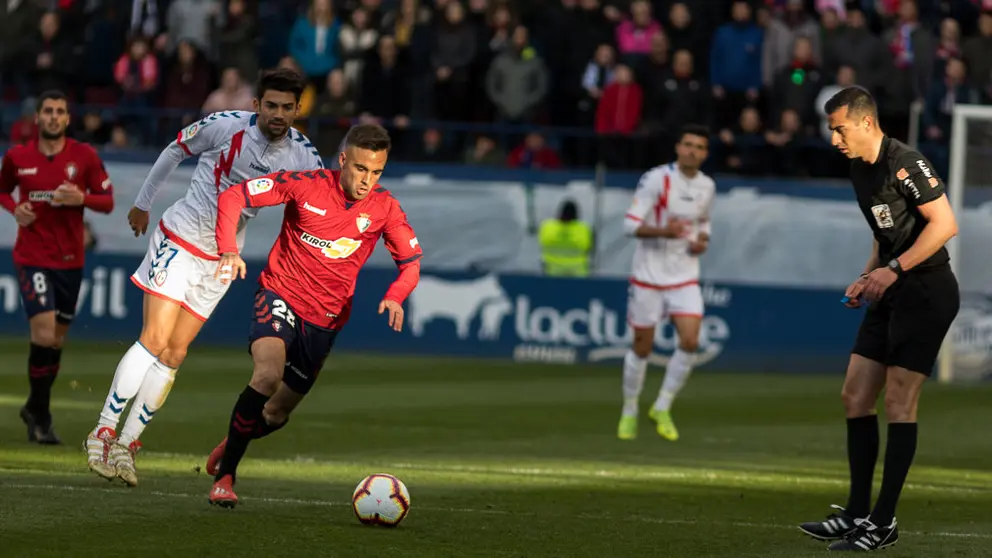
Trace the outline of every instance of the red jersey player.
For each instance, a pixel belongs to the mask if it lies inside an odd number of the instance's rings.
[[[388,312],[389,325],[396,331],[402,330],[403,302],[418,284],[422,249],[397,200],[375,182],[383,171],[391,144],[387,131],[376,125],[357,125],[350,130],[339,158],[341,171],[282,172],[258,178],[228,189],[218,197],[217,246],[222,256],[216,273],[222,282],[245,277],[245,264],[238,254],[235,239],[236,225],[243,209],[286,204],[282,230],[269,255],[268,264],[260,276],[249,340],[254,363],[253,377],[233,408],[228,437],[209,455],[206,470],[216,478],[209,498],[211,503],[231,508],[238,503],[233,488],[237,468],[251,439],[263,437],[286,425],[287,418],[313,385],[338,333],[349,317],[357,275],[382,236],[401,273],[387,291],[377,311]]]
[[[28,440],[44,444],[59,444],[60,440],[53,430],[49,406],[51,389],[59,369],[63,340],[74,317],[84,263],[85,224],[83,220],[84,208],[110,214],[114,206],[111,183],[102,162],[93,147],[65,137],[70,118],[66,95],[57,91],[48,91],[39,97],[36,119],[39,126],[39,138],[26,144],[13,147],[4,155],[0,175],[0,206],[13,214],[19,226],[12,257],[19,276],[23,304],[29,320],[30,332],[29,374],[30,396],[19,414],[28,427]],[[19,201],[11,194],[17,188]]]

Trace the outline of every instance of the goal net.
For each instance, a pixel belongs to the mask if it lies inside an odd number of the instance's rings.
[[[957,275],[961,291],[961,307],[955,323],[945,341],[939,360],[938,376],[941,382],[973,381],[992,378],[992,106],[955,105],[953,115],[949,171],[946,178],[949,201],[958,219],[959,235],[948,243],[952,267]]]

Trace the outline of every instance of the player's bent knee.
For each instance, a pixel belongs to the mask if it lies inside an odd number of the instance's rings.
[[[875,408],[877,401],[877,394],[870,393],[861,386],[854,385],[846,382],[841,392],[841,398],[848,417],[853,417],[866,416],[874,413]]]
[[[184,346],[168,345],[159,355],[159,361],[170,368],[177,369],[182,365],[187,355],[188,348]]]
[[[288,419],[289,415],[289,411],[278,406],[273,406],[272,408],[267,404],[263,410],[263,419],[271,426],[279,426],[285,423]]]
[[[40,328],[31,332],[31,343],[37,345],[44,347],[56,347],[57,343],[57,338],[54,329]]]
[[[886,391],[885,402],[886,417],[889,422],[915,422],[917,411],[917,401],[913,394],[898,390]]]
[[[162,354],[168,346],[168,333],[159,331],[152,327],[144,329],[139,337],[139,341],[144,348],[152,354],[157,356]]]
[[[679,345],[680,350],[689,353],[694,353],[698,351],[699,346],[698,339],[688,339],[686,340],[680,340]]]

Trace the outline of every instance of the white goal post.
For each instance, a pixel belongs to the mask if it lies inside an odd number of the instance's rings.
[[[953,109],[948,176],[945,177],[949,202],[959,222],[959,227],[963,219],[963,199],[966,187],[966,168],[969,143],[969,124],[978,121],[992,121],[992,107],[979,105],[956,104]],[[943,343],[938,362],[938,380],[943,383],[950,383],[954,378],[955,350],[954,343],[955,325],[952,326]],[[960,238],[954,237],[947,244],[951,267],[956,275],[961,279]]]

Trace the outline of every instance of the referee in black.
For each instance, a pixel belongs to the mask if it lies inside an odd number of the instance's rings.
[[[874,235],[873,249],[863,273],[845,292],[850,308],[868,307],[854,343],[842,391],[847,420],[847,442],[851,485],[847,504],[821,522],[802,523],[799,528],[818,540],[831,540],[830,550],[872,551],[895,544],[898,539],[895,515],[897,503],[917,448],[917,404],[923,385],[933,370],[942,342],[959,310],[959,286],[951,269],[945,243],[958,233],[957,222],[946,196],[944,184],[925,157],[901,142],[887,137],[879,127],[877,106],[870,93],[859,87],[849,87],[837,93],[825,104],[834,145],[851,160],[850,174],[858,203]],[[884,387],[888,429],[882,485],[873,509],[871,505],[873,475],[879,451],[879,427],[875,407]]]

